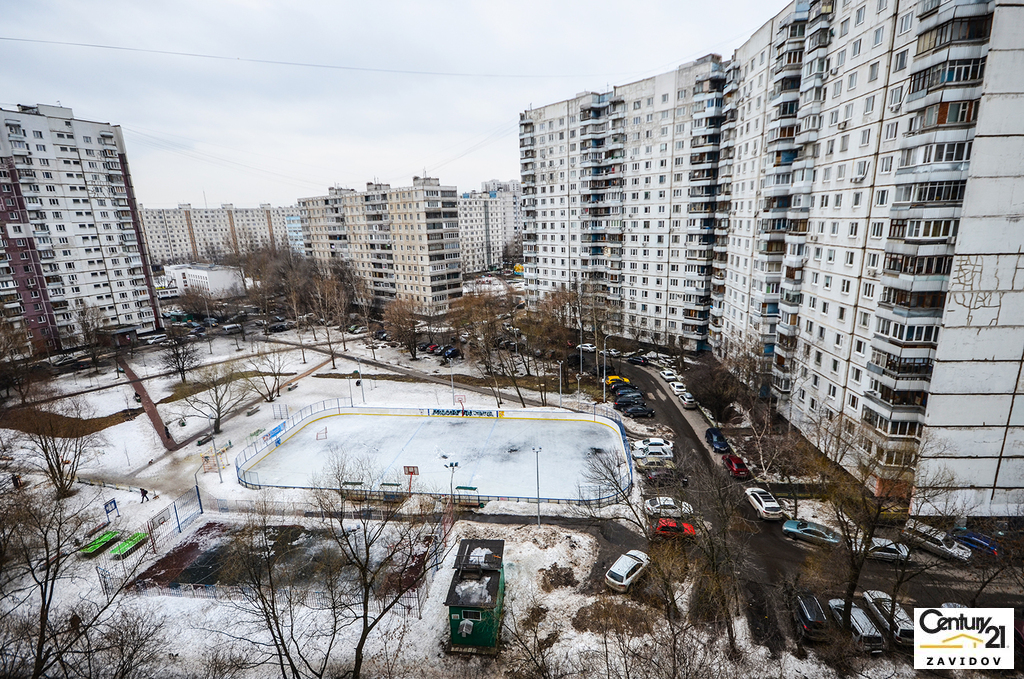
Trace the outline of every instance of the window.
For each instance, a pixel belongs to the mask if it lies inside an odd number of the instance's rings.
[[[864,115],[868,115],[873,113],[874,109],[875,101],[875,96],[873,95],[865,98],[864,103]]]
[[[894,61],[894,66],[893,70],[896,72],[903,70],[907,67],[908,55],[909,50],[904,50],[896,54]]]
[[[897,138],[898,134],[898,120],[893,122],[887,123],[884,129],[884,140],[892,140]]]
[[[826,289],[831,289],[832,285],[832,276],[826,274],[823,278],[823,287]]]
[[[844,108],[844,120],[848,120],[852,119],[854,111],[854,104],[849,102]]]
[[[939,88],[951,83],[967,82],[979,80],[984,77],[986,57],[974,59],[955,59],[940,63],[911,75],[910,88],[908,92],[912,93]]]
[[[829,383],[828,390],[828,394],[829,398],[835,400],[837,393],[837,389],[835,385]]]
[[[870,283],[863,283],[863,297],[873,298],[874,294],[874,284]],[[866,313],[865,311],[861,313]]]
[[[877,0],[877,4],[876,13],[880,13],[887,8],[887,0]]]
[[[871,129],[868,128],[861,131],[860,146],[866,146],[870,144]]]
[[[847,54],[845,49],[837,53],[836,62],[836,67],[842,67],[845,63]]]
[[[884,224],[883,222],[872,222],[870,228],[869,234],[871,238],[882,238],[883,234]],[[888,192],[886,190],[886,195]]]
[[[899,18],[898,25],[898,29],[897,33],[901,36],[911,30],[912,20],[912,12],[908,12]]]
[[[848,81],[847,88],[849,90],[853,90],[857,87],[858,74],[855,70],[854,72],[850,73],[848,77]]]
[[[859,400],[857,396],[851,393],[848,396],[848,406],[855,411],[858,409]]]
[[[879,73],[879,62],[873,62],[869,67],[869,72],[868,81],[872,82],[878,79]]]
[[[851,221],[848,226],[848,237],[855,237],[858,235],[859,227],[859,223],[855,221]],[[853,253],[849,251],[847,258],[847,263],[848,265],[853,263],[852,260]]]
[[[850,291],[850,281],[847,279],[843,279],[841,282],[841,293],[848,294]]]
[[[854,25],[858,26],[864,23],[866,11],[866,7],[862,6],[856,10],[855,15],[855,20]]]
[[[876,191],[876,198],[875,205],[879,206],[883,206],[887,205],[888,201],[888,190],[881,189]]]
[[[849,146],[849,135],[847,134],[840,137],[840,151],[843,152],[848,150]]]
[[[986,39],[990,35],[992,19],[991,15],[977,17],[966,17],[954,19],[925,32],[918,36],[917,45],[917,54],[921,54],[953,43]]]
[[[861,52],[862,44],[862,40],[858,39],[852,43],[851,50],[851,57],[854,58],[858,56]]]
[[[840,34],[839,32],[840,37],[847,35],[849,33],[850,25],[850,20],[846,18],[840,25]]]
[[[892,168],[892,156],[885,156],[880,159],[879,164],[879,171],[883,173],[887,173],[891,172]]]
[[[874,31],[873,38],[873,46],[877,46],[881,45],[884,39],[884,27],[879,27]]]
[[[836,208],[840,208],[842,204],[842,194],[840,193],[836,193],[838,194],[834,194],[834,207]]]

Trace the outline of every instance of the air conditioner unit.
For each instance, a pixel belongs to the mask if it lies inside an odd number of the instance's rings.
[[[837,75],[839,72],[839,68],[832,68],[829,72],[831,76]]]
[[[878,270],[874,268],[868,268],[867,271],[867,275],[870,277],[877,277],[878,275]]]
[[[865,178],[864,174],[860,176],[854,177],[851,178],[851,182],[855,183],[859,183],[863,181]]]
[[[897,103],[889,106],[889,110],[894,113],[895,113],[899,112],[901,108],[901,104]]]
[[[816,235],[810,235],[808,238],[809,241],[813,242],[817,242],[818,240],[818,236]]]
[[[837,128],[840,130],[845,130],[848,125],[848,121],[843,121],[838,123]]]

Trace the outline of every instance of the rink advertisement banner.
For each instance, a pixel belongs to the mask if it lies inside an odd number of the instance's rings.
[[[495,418],[497,415],[495,411],[489,410],[464,410],[456,408],[457,409],[429,409],[430,416],[451,417],[476,417]]]
[[[942,669],[961,668],[984,669],[1014,669],[1014,647],[1013,608],[914,608],[915,627],[914,636],[915,649],[914,660],[914,669]]]

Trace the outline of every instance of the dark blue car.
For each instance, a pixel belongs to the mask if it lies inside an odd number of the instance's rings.
[[[969,548],[973,551],[982,553],[992,557],[1000,557],[1002,554],[1002,549],[998,542],[993,538],[978,532],[964,529],[953,530],[951,535],[955,541]]]
[[[714,452],[722,454],[729,453],[731,449],[727,441],[719,428],[715,427],[707,429],[705,433],[705,439],[712,447]]]

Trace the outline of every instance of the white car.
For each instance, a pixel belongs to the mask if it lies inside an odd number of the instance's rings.
[[[597,351],[597,347],[592,344],[587,343],[579,346],[579,349],[586,353],[593,353]]]
[[[644,509],[647,514],[651,516],[655,516],[675,518],[681,518],[685,515],[688,516],[693,514],[693,510],[692,506],[684,502],[676,503],[674,499],[669,497],[655,497],[647,500],[644,504]]]
[[[894,643],[905,646],[912,646],[914,642],[914,623],[904,608],[897,603],[894,603],[889,595],[883,592],[875,590],[863,591],[863,597],[867,610],[875,619],[881,632],[888,634]],[[892,613],[893,623],[890,629],[889,620],[890,612]]]
[[[665,369],[667,370],[660,371],[659,374],[666,382],[672,382],[678,380],[678,376],[675,371],[670,369]]]
[[[632,456],[634,460],[654,458],[660,458],[672,460],[674,457],[673,449],[670,447],[656,446],[655,445],[638,448],[634,448],[632,452]]]
[[[685,392],[679,396],[682,403],[682,407],[685,409],[696,409],[698,405],[695,398],[689,392]]]
[[[668,385],[674,395],[680,396],[686,392],[686,386],[681,382],[672,382]]]
[[[865,558],[881,561],[890,562],[899,562],[908,559],[910,550],[907,546],[885,538],[873,537]],[[857,538],[852,541],[852,547],[854,552],[859,552],[862,548],[861,538]]]
[[[673,442],[663,438],[657,437],[651,437],[645,439],[633,442],[632,446],[634,450],[637,450],[652,447],[658,447],[665,448],[672,450],[673,446]]]
[[[606,354],[610,357],[620,357],[622,353],[618,350],[614,349],[610,349],[606,352],[603,350],[597,353],[603,356]]]
[[[649,565],[650,559],[646,553],[638,550],[632,550],[618,558],[612,566],[606,573],[605,581],[610,589],[620,592],[627,592],[629,588]]]
[[[771,493],[764,489],[757,487],[750,487],[745,490],[745,494],[748,501],[760,517],[765,520],[778,520],[784,518],[783,511],[781,506]]]

